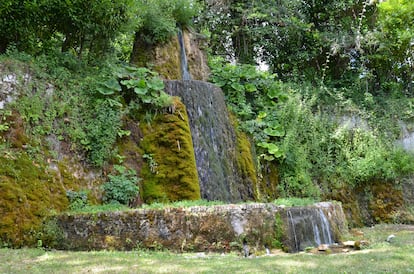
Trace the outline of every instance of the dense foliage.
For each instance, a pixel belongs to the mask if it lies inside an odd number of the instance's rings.
[[[100,168],[123,162],[114,145],[117,140],[132,133],[124,127],[124,118],[143,118],[149,122],[173,100],[163,92],[164,82],[148,68],[137,68],[126,64],[135,45],[139,49],[156,46],[165,42],[181,28],[192,26],[208,38],[212,74],[210,80],[222,88],[229,106],[240,121],[239,127],[253,138],[258,157],[257,166],[262,176],[268,163],[278,167],[280,180],[278,192],[282,196],[329,197],[335,188],[354,188],[367,185],[375,181],[397,183],[406,175],[414,171],[412,155],[403,151],[395,145],[401,134],[400,122],[411,128],[414,120],[413,97],[414,63],[414,1],[408,0],[369,1],[350,0],[328,1],[296,0],[218,1],[172,0],[106,0],[102,1],[70,0],[3,0],[0,4],[0,49],[6,64],[11,58],[27,65],[33,81],[21,91],[21,97],[0,113],[0,149],[5,151],[14,145],[3,138],[13,125],[10,119],[16,111],[24,123],[26,138],[31,140],[24,145],[26,155],[35,158],[43,153],[43,148],[60,141],[70,144],[70,150],[81,154],[88,164]],[[109,181],[105,186],[106,200],[127,203],[139,192],[133,174],[119,166],[117,172],[108,176]],[[70,198],[76,199],[83,203],[84,196]]]
[[[385,124],[394,123],[392,119],[386,119],[379,123],[377,117],[370,116],[370,112],[375,109],[351,113],[359,107],[347,99],[335,98],[337,104],[343,104],[338,110],[345,114],[321,111],[323,106],[318,104],[318,93],[324,92],[333,93],[333,89],[325,87],[319,88],[308,87],[307,93],[304,85],[298,86],[291,83],[283,83],[275,79],[275,75],[259,71],[252,65],[224,65],[219,61],[213,59],[211,80],[223,88],[229,105],[242,122],[241,128],[252,135],[260,161],[270,161],[278,165],[280,174],[279,195],[285,196],[318,197],[344,185],[355,187],[363,185],[376,180],[395,181],[414,171],[413,156],[395,146],[395,137],[389,135],[393,129]]]
[[[412,92],[413,67],[413,1],[365,1],[350,0],[332,1],[282,1],[260,0],[258,1],[207,1],[208,7],[200,20],[201,30],[211,37],[211,46],[213,53],[225,56],[229,59],[251,64],[264,63],[283,80],[307,80],[317,84],[321,82],[339,87],[352,85],[355,91],[376,94],[385,93],[397,93],[403,91]]]
[[[0,3],[0,52],[5,52],[7,48],[14,46],[21,50],[32,53],[46,52],[58,46],[63,52],[69,51],[79,56],[88,55],[90,60],[102,58],[106,54],[114,51],[126,61],[133,44],[133,38],[135,31],[137,37],[151,43],[163,42],[176,32],[176,25],[185,26],[190,24],[192,18],[197,14],[200,7],[196,0],[176,0],[172,1],[160,0],[145,1],[141,0],[119,0],[115,1],[107,0],[103,1],[77,0],[66,1],[50,0],[31,1],[25,0],[5,0]]]

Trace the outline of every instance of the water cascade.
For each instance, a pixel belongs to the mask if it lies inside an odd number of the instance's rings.
[[[181,97],[182,102],[186,105],[193,142],[197,168],[200,184],[201,198],[209,200],[219,200],[233,202],[233,201],[250,200],[253,198],[253,183],[242,177],[242,172],[237,164],[237,138],[234,127],[231,122],[225,102],[224,95],[220,88],[210,83],[201,81],[191,80],[186,81],[165,81],[166,91],[168,94]]]
[[[177,35],[180,52],[181,80],[165,80],[165,91],[170,95],[180,97],[187,110],[193,143],[200,188],[201,198],[209,200],[219,200],[231,202],[254,199],[255,180],[246,175],[245,169],[240,165],[241,153],[238,149],[238,137],[229,115],[222,90],[213,84],[203,81],[193,80],[192,73],[196,74],[198,79],[203,79],[207,76],[202,76],[192,67],[190,72],[186,51],[191,52],[191,60],[195,62],[199,61],[202,67],[200,50],[192,41],[190,35],[185,33],[180,29]],[[246,158],[242,159],[246,162]]]
[[[296,252],[304,250],[308,247],[315,247],[323,244],[332,245],[334,242],[332,230],[331,226],[323,210],[317,207],[302,207],[298,208],[294,207],[287,210],[287,215],[289,231],[290,246],[289,248],[290,252]]]
[[[180,60],[181,70],[182,80],[191,80],[192,78],[190,73],[188,69],[188,64],[185,46],[184,41],[183,34],[181,29],[179,29],[178,34],[178,40],[180,48]]]

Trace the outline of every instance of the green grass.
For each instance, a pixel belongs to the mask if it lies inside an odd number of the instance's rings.
[[[180,201],[168,203],[156,202],[149,204],[144,204],[141,208],[148,209],[156,209],[175,208],[185,208],[195,206],[205,206],[224,205],[228,203],[226,203],[221,201],[217,201],[197,200],[182,200],[184,201]]]
[[[234,253],[225,255],[197,253],[176,254],[168,252],[151,252],[138,250],[130,252],[104,251],[82,252],[54,251],[45,251],[38,249],[0,249],[0,273],[137,273],[414,273],[414,226],[382,225],[372,228],[363,228],[364,238],[370,242],[370,247],[359,251],[337,254],[312,254],[308,253],[290,254],[279,252],[273,255],[253,258],[246,258]],[[396,236],[392,244],[384,241],[390,233]],[[362,237],[354,236],[354,240]]]
[[[277,205],[292,206],[306,206],[311,205],[317,203],[317,200],[310,198],[300,198],[293,197],[289,198],[280,198],[273,201],[273,203]]]
[[[149,204],[145,204],[140,208],[145,209],[155,209],[178,208],[186,208],[194,206],[206,206],[223,205],[228,204],[221,201],[217,201],[195,200],[194,201],[188,200],[184,200],[182,201],[172,202],[168,203],[156,202]],[[127,206],[121,204],[115,203],[110,204],[96,205],[86,205],[86,206],[73,209],[66,211],[66,213],[70,214],[89,213],[93,213],[113,211],[124,211],[133,210],[136,208],[131,208]]]
[[[109,203],[111,204],[95,205],[87,205],[83,207],[81,207],[66,211],[66,213],[71,214],[75,214],[84,213],[88,214],[89,213],[108,212],[117,211],[125,211],[132,210],[132,209],[125,205],[124,205],[117,203]]]
[[[186,208],[196,206],[205,206],[226,205],[227,203],[220,201],[194,200],[185,200],[181,201],[165,203],[161,202],[156,202],[149,204],[145,204],[141,207],[144,209],[155,209],[178,208]],[[95,213],[109,211],[123,211],[134,210],[127,206],[115,203],[111,204],[95,205],[87,205],[83,207],[73,209],[66,212],[70,214],[87,213]],[[310,198],[280,198],[272,202],[277,205],[292,206],[306,206],[314,204],[318,201]],[[247,202],[242,202],[239,204],[244,204]]]

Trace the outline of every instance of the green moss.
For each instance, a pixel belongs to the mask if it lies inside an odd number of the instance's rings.
[[[236,158],[239,171],[241,172],[241,177],[244,183],[247,184],[247,188],[251,188],[254,194],[254,200],[260,200],[261,194],[260,188],[258,184],[257,175],[254,161],[253,160],[253,155],[251,149],[252,145],[247,135],[244,133],[236,129],[237,141],[237,150],[236,152],[237,158]]]
[[[0,171],[0,213],[2,217],[0,225],[0,237],[3,242],[8,242],[14,246],[31,245],[35,244],[38,236],[35,232],[39,230],[42,222],[43,218],[53,211],[59,211],[67,207],[66,193],[62,186],[57,183],[54,174],[50,173],[41,163],[35,162],[25,153],[16,153],[11,157],[4,155],[0,156],[0,166],[2,167]]]
[[[163,78],[171,80],[176,79],[182,79],[181,72],[180,56],[179,55],[180,51],[178,42],[177,37],[173,37],[166,43],[160,46],[155,49],[156,53],[155,55],[156,60],[154,60],[154,65],[153,69],[159,73]]]
[[[173,36],[169,41],[157,45],[153,45],[147,44],[143,41],[139,41],[135,44],[134,53],[133,52],[131,63],[139,67],[149,67],[153,70],[159,73],[162,78],[167,79],[182,79],[181,75],[180,60],[180,52],[178,40],[176,36]]]
[[[276,163],[270,162],[266,162],[262,163],[262,168],[261,172],[262,172],[258,185],[258,188],[261,194],[261,200],[266,201],[271,201],[279,197],[278,193],[279,177],[279,173],[278,168]]]
[[[392,222],[395,214],[401,210],[404,202],[403,197],[402,191],[396,188],[394,184],[387,182],[376,182],[371,185],[372,198],[369,205],[373,219],[377,222]]]
[[[287,235],[287,228],[282,219],[280,213],[276,213],[275,215],[274,224],[274,234],[272,238],[272,241],[267,245],[273,248],[278,248],[282,249],[283,247],[284,235]]]
[[[364,224],[361,212],[360,207],[356,193],[356,190],[351,188],[350,186],[345,185],[341,188],[333,189],[330,194],[325,197],[325,200],[332,200],[341,201],[343,210],[349,225],[352,227],[360,227]]]
[[[35,146],[29,143],[28,138],[25,134],[23,128],[23,124],[16,114],[13,118],[12,128],[5,135],[6,141],[12,146],[8,148],[0,151],[0,214],[1,218],[0,225],[0,241],[15,247],[37,244],[37,240],[42,239],[42,226],[43,222],[50,214],[64,210],[68,207],[68,201],[66,195],[66,190],[77,190],[88,187],[89,182],[78,179],[70,170],[70,163],[66,161],[57,162],[57,168],[51,167],[49,161],[50,151],[40,146]],[[27,150],[24,145],[33,146],[34,150]]]
[[[238,125],[237,118],[233,115],[229,114],[236,133],[237,139],[237,159],[236,157],[237,164],[245,189],[249,189],[253,194],[253,199],[257,201],[271,201],[277,198],[277,187],[279,183],[279,176],[277,167],[275,164],[268,162],[263,164],[262,169],[262,173],[260,177],[257,175],[256,163],[254,159],[255,152],[252,150],[253,146],[247,134],[239,130],[238,129]]]
[[[145,201],[152,202],[150,201],[165,200],[171,201],[184,200],[196,200],[200,199],[200,194],[199,183],[195,160],[193,145],[185,107],[178,98],[174,98],[174,104],[172,113],[166,113],[161,115],[157,115],[151,124],[141,123],[141,130],[144,136],[140,144],[143,155],[146,155],[146,164],[142,166],[141,172],[142,182],[142,195]]]

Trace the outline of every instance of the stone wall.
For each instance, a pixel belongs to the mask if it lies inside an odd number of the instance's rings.
[[[294,251],[295,244],[289,235],[288,214],[289,208],[272,204],[240,204],[205,207],[201,206],[185,208],[141,209],[119,212],[104,212],[92,214],[65,214],[58,216],[57,224],[63,231],[63,239],[59,244],[58,248],[75,250],[98,250],[105,249],[128,250],[136,248],[165,248],[176,251],[207,251],[224,252],[232,250],[241,250],[244,244],[248,245],[250,249],[259,251],[268,248],[283,246],[286,251]],[[341,235],[346,229],[346,223],[340,203],[320,203],[306,208],[314,208],[325,213],[331,225],[335,241],[339,241]]]

